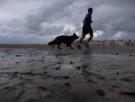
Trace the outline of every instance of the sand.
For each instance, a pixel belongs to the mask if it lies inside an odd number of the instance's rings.
[[[74,50],[69,49],[65,48],[61,50],[50,48],[0,48],[0,102],[135,102],[135,48],[93,48],[87,49],[83,48],[79,50],[75,48]]]

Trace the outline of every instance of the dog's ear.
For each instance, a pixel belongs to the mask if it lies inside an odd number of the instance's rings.
[[[73,35],[76,35],[76,33],[73,33]]]

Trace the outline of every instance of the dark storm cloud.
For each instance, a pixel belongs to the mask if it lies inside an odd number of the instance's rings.
[[[19,39],[25,39],[22,42],[29,39],[28,43],[29,42],[34,42],[32,39],[34,37],[38,39],[43,39],[44,37],[44,42],[46,42],[56,36],[62,34],[66,34],[66,35],[70,34],[76,31],[78,35],[81,35],[82,26],[83,24],[82,22],[84,17],[87,12],[87,9],[92,6],[94,11],[92,16],[93,20],[92,28],[93,28],[95,35],[94,39],[117,39],[130,38],[135,39],[135,22],[134,24],[135,19],[135,15],[134,10],[135,0],[48,0],[50,1],[44,0],[22,0],[24,1],[16,0],[0,0],[0,33],[0,37],[2,38],[6,38],[7,36],[9,43],[10,41],[17,42],[16,38]],[[34,41],[39,43],[37,40]],[[12,40],[9,39],[11,38]]]
[[[93,21],[94,21],[93,26],[93,28],[96,32],[96,30],[100,30],[104,32],[105,34],[101,37],[106,39],[109,38],[109,39],[113,38],[113,36],[119,32],[125,32],[129,34],[131,36],[135,36],[131,34],[133,34],[135,26],[134,21],[135,21],[134,16],[135,16],[134,11],[134,6],[135,2],[132,0],[126,1],[128,0],[106,0],[102,1],[96,0],[98,1],[84,0],[77,0],[73,2],[72,0],[66,2],[58,1],[52,4],[51,6],[47,7],[46,6],[39,9],[39,11],[37,14],[28,16],[27,22],[26,26],[31,29],[38,31],[40,31],[42,27],[41,28],[41,24],[44,22],[52,23],[59,22],[68,23],[74,26],[75,26],[76,29],[80,31],[78,32],[81,33],[82,21],[85,14],[86,12],[87,14],[87,9],[88,7],[92,7],[94,8]],[[63,31],[63,29],[62,28],[60,32],[56,32],[57,34]],[[68,30],[69,34],[70,33],[69,31],[73,32],[72,30]],[[125,36],[121,36],[122,39]],[[50,30],[49,33],[51,34]],[[58,28],[58,26],[55,27]]]
[[[95,12],[96,12],[94,18],[95,16],[95,21],[94,23],[96,24],[93,24],[95,28],[95,30],[101,30],[105,32],[105,33],[102,37],[102,39],[109,39],[113,38],[113,36],[119,35],[119,32],[124,32],[120,34],[122,35],[118,37],[121,38],[135,38],[134,34],[135,30],[134,31],[135,26],[135,22],[134,24],[135,19],[134,8],[135,1],[133,0],[128,0],[130,1],[124,0],[119,0],[115,1],[111,0],[113,1],[108,0],[110,1],[105,1],[105,2],[100,4],[96,9]],[[124,33],[126,33],[126,37],[125,35]]]
[[[74,2],[73,0],[69,0],[63,1],[64,0],[61,0],[57,1],[53,1],[50,5],[46,5],[40,8],[35,14],[31,14],[27,16],[25,20],[26,20],[26,24],[25,22],[26,28],[27,26],[30,30],[34,30],[38,31],[42,29],[42,23],[51,23],[55,22],[56,19],[57,21],[57,15],[61,13],[62,13],[63,10]],[[55,30],[54,26],[52,29],[53,31],[53,29]],[[57,25],[56,28],[58,28]],[[46,3],[45,1],[44,3]]]

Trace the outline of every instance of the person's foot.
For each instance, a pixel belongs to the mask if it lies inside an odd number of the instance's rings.
[[[85,47],[88,48],[89,48],[89,43],[84,42]]]

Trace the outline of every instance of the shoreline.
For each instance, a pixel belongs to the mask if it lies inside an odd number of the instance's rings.
[[[0,48],[53,48],[51,47],[46,44],[0,44]],[[135,46],[127,46],[113,45],[115,46],[107,45],[92,45],[91,43],[90,47],[95,48],[135,48]],[[73,44],[73,48],[74,47],[77,45]],[[62,45],[64,49],[64,47],[66,46]],[[83,43],[82,46],[84,46]]]

